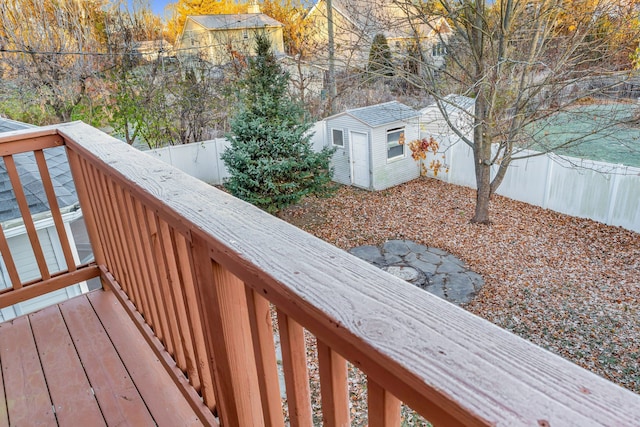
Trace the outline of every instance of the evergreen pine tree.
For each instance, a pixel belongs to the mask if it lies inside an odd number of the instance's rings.
[[[393,68],[391,51],[386,38],[383,34],[380,33],[375,35],[370,49],[369,56],[368,69],[369,73],[375,76],[393,76]]]
[[[284,72],[276,60],[266,35],[257,34],[256,39],[256,56],[249,59],[248,68],[240,84],[240,111],[231,121],[230,147],[223,153],[222,158],[230,173],[230,177],[224,185],[233,195],[272,213],[297,202],[306,195],[329,195],[334,187],[331,182],[331,171],[328,163],[333,151],[327,148],[318,153],[312,150],[309,131],[312,125],[305,111],[291,99],[287,92],[288,74]]]

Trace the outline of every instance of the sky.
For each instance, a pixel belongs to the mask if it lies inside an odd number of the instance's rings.
[[[165,18],[165,8],[167,4],[171,3],[175,3],[179,0],[148,0],[151,7],[152,12],[156,15],[162,18]],[[303,5],[313,4],[313,2],[308,0],[303,0],[302,3]]]
[[[149,2],[153,13],[158,16],[162,18],[166,17],[165,16],[165,7],[167,4],[177,2],[177,0],[150,0]]]

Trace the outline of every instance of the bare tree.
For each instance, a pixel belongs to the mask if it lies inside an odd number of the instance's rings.
[[[69,121],[73,110],[88,92],[92,77],[100,67],[105,58],[101,55],[100,36],[97,25],[101,15],[101,7],[107,2],[99,0],[90,2],[74,0],[51,2],[28,0],[5,0],[0,5],[0,61],[4,70],[4,79],[8,79],[18,88],[33,95],[32,99],[38,99],[44,109],[49,109],[59,121]]]
[[[461,0],[436,0],[426,3],[403,0],[393,0],[412,16],[423,18],[425,24],[432,25],[434,16],[445,18],[455,31],[441,41],[446,44],[447,60],[445,68],[423,61],[420,74],[405,72],[402,78],[434,97],[451,130],[473,150],[477,190],[476,207],[472,222],[489,223],[489,201],[502,181],[512,161],[532,154],[525,149],[534,148],[543,153],[579,143],[596,132],[614,129],[617,124],[633,121],[632,115],[621,113],[620,94],[617,90],[630,78],[631,59],[621,64],[620,50],[624,48],[622,41],[638,41],[637,9],[630,3],[601,0],[501,0],[490,6],[483,1]],[[550,126],[559,119],[561,111],[572,120],[588,120],[593,124],[587,134],[549,135]],[[465,109],[469,113],[473,128],[472,136],[462,130],[458,124],[448,120],[449,106]],[[453,92],[474,98],[474,109],[449,104],[457,98],[445,97]],[[577,107],[595,101],[604,106],[598,112]]]

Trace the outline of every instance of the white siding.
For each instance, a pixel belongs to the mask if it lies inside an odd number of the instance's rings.
[[[409,142],[419,138],[420,134],[419,129],[418,119],[394,122],[373,130],[371,139],[372,149],[372,173],[373,177],[372,190],[381,190],[410,181],[420,176],[419,164],[411,157],[411,151],[408,146]],[[405,138],[404,157],[387,160],[387,130],[400,127],[404,127]]]
[[[352,182],[351,175],[351,168],[349,131],[352,131],[370,134],[370,128],[359,121],[347,115],[343,115],[327,119],[326,124],[327,145],[331,147],[332,143],[331,137],[332,133],[332,129],[339,129],[343,131],[344,147],[337,147],[331,161],[331,165],[334,169],[333,181],[350,186]]]

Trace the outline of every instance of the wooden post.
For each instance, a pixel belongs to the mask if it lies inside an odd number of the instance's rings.
[[[347,365],[346,360],[327,345],[321,341],[317,339],[317,348],[320,374],[322,405],[322,409],[324,425],[328,427],[347,427],[350,425],[349,402],[349,398],[347,378]]]
[[[218,414],[225,427],[240,426],[264,427],[264,422],[254,353],[244,283],[212,260],[207,242],[194,235],[191,248],[196,268],[196,288],[209,359],[214,375]]]
[[[368,378],[368,411],[369,427],[387,427],[398,426],[400,422],[400,401],[394,396],[370,378]]]
[[[269,301],[253,290],[247,287],[246,292],[254,346],[256,357],[259,383],[261,391],[263,410],[265,414],[265,423],[267,427],[284,427],[284,421],[278,375],[274,339],[274,334]]]
[[[306,349],[303,327],[288,316],[278,308],[278,322],[282,352],[285,381],[290,422],[292,427],[312,427],[312,412],[310,400],[310,393],[309,378],[307,366]]]

